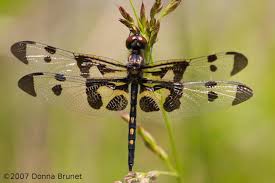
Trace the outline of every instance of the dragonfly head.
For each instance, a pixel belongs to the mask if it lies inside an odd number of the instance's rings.
[[[137,50],[135,51],[143,50],[145,49],[147,45],[147,41],[142,35],[138,34],[133,34],[135,35],[131,35],[127,38],[126,43],[126,45],[127,49],[132,50]]]

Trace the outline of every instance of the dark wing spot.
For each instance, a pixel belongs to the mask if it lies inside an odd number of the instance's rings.
[[[248,87],[244,85],[238,85],[237,88],[237,90],[235,98],[232,103],[232,105],[236,105],[241,103],[247,100],[253,96],[253,90]]]
[[[245,68],[248,64],[248,60],[243,54],[236,52],[228,52],[225,54],[230,55],[234,55],[234,61],[233,68],[231,72],[231,76],[235,75],[236,74]]]
[[[108,110],[115,111],[120,111],[125,109],[128,103],[128,101],[125,96],[121,95],[117,96],[115,96],[108,104],[106,107]]]
[[[101,95],[99,93],[95,93],[91,94],[93,93],[88,94],[87,92],[88,98],[88,102],[91,107],[95,109],[100,109],[103,104]]]
[[[103,103],[101,95],[98,93],[97,92],[98,88],[102,85],[100,83],[96,83],[88,82],[87,80],[86,87],[87,85],[86,92],[87,96],[87,100],[90,106],[95,109],[100,109],[102,107]]]
[[[145,91],[152,91],[150,92],[155,91],[154,88],[155,87],[152,87],[146,86],[142,84],[141,83],[139,92],[140,94],[143,93]]]
[[[160,85],[156,85],[152,87],[146,86],[142,84],[140,86],[140,92],[139,90],[140,94],[144,92],[145,91],[150,91],[151,92],[159,90],[165,88],[165,86]]]
[[[59,81],[63,82],[66,81],[66,77],[62,74],[56,74],[55,77],[56,80]]]
[[[177,82],[181,81],[183,77],[183,75],[186,70],[186,69],[189,65],[189,63],[185,61],[181,62],[180,62],[174,65],[173,67],[174,77],[174,81]]]
[[[93,65],[91,61],[89,60],[90,58],[86,56],[82,55],[76,55],[75,58],[76,61],[81,73],[81,76],[85,78],[89,77],[90,73],[89,75],[90,70],[89,72],[90,69]]]
[[[183,93],[182,92],[182,88],[177,88],[179,87],[170,89],[170,95],[168,95],[164,102],[163,107],[167,112],[171,112],[177,109],[179,109],[181,104],[180,99],[181,98]]]
[[[217,71],[217,67],[214,65],[210,65],[210,71],[212,72],[216,72]]]
[[[126,92],[127,94],[129,92],[129,88],[128,84],[124,84],[124,85],[115,86],[114,89],[117,90],[121,90]]]
[[[169,95],[166,99],[163,105],[164,108],[167,112],[171,112],[175,110],[175,109],[179,109],[181,104],[180,100],[172,95]]]
[[[160,76],[158,77],[163,78],[165,76],[169,69],[169,67],[165,68],[161,68],[161,69],[162,70],[158,71],[147,72],[150,73],[154,76]]]
[[[45,58],[44,56],[44,61],[48,63],[52,62],[51,61],[51,57],[50,56],[46,56]]]
[[[141,98],[139,102],[139,103],[141,110],[146,111],[144,112],[148,112],[159,111],[160,110],[156,102],[151,97],[145,96]]]
[[[213,81],[209,81],[205,83],[205,87],[208,88],[212,88],[216,86],[217,86],[217,82]]]
[[[27,52],[27,44],[35,44],[35,42],[31,41],[21,41],[23,42],[18,42],[12,45],[10,49],[12,53],[14,56],[25,64],[28,64],[28,61],[26,55],[27,55],[26,50]]]
[[[213,55],[209,55],[208,58],[207,56],[208,62],[213,62],[217,60],[217,56],[214,54]]]
[[[118,70],[112,69],[107,67],[106,65],[101,64],[97,66],[98,69],[102,75],[106,74],[107,73],[113,73],[117,71],[120,71]]]
[[[212,102],[218,98],[218,94],[212,91],[209,91],[208,94],[208,101],[211,102]]]
[[[56,52],[56,48],[51,46],[47,46],[46,48],[45,46],[45,49],[48,53],[53,54],[57,53]]]
[[[18,82],[18,87],[24,91],[25,92],[35,97],[37,96],[34,86],[34,76],[44,75],[42,74],[44,73],[31,73],[33,74],[29,74],[22,77]]]
[[[55,85],[52,89],[53,93],[57,96],[60,96],[62,92],[62,88],[61,85]]]

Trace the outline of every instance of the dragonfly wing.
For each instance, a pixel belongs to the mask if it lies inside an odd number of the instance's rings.
[[[101,57],[94,55],[90,55],[80,54],[68,51],[51,46],[45,44],[32,41],[22,41],[16,43],[11,46],[11,50],[12,54],[16,57],[22,62],[28,66],[31,72],[53,72],[60,73],[68,75],[81,76],[85,78],[102,77],[102,78],[119,77],[127,77],[127,71],[126,66],[114,60],[105,57]]]
[[[243,54],[236,52],[221,52],[223,53],[218,53],[206,56],[196,58],[186,59],[177,59],[165,61],[158,61],[153,65],[149,65],[144,67],[144,73],[146,78],[157,80],[162,80],[178,82],[187,81],[213,80],[223,80],[228,78],[236,74],[242,70],[247,66],[248,62],[247,58]]]
[[[253,96],[253,91],[247,86],[241,83],[232,81],[209,81],[187,82],[183,83],[177,82],[170,82],[150,80],[146,80],[142,85],[140,90],[139,101],[139,105],[140,111],[146,112],[158,112],[162,109],[166,112],[174,114],[178,114],[180,116],[188,116],[205,112],[218,110],[239,104],[247,100]]]
[[[24,76],[18,81],[18,85],[21,89],[27,93],[32,96],[54,104],[58,103],[58,101],[62,101],[62,104],[65,103],[65,106],[72,109],[94,115],[99,112],[110,111],[120,111],[125,110],[128,105],[129,95],[128,87],[128,83],[123,79],[104,79],[100,78],[96,79],[88,79],[78,76],[69,76],[58,73],[38,72],[36,73],[32,73]]]

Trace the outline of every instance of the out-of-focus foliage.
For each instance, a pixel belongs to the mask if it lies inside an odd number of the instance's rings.
[[[20,9],[31,2],[31,0],[23,0],[25,1],[19,0],[15,0],[11,1],[7,0],[0,0],[0,15],[13,15],[17,13],[17,12],[21,10]]]
[[[117,6],[123,5],[127,10],[131,9],[128,0],[82,0],[78,1],[66,0],[7,1],[1,0],[0,5],[0,62],[0,175],[7,171],[54,173],[64,172],[69,173],[82,173],[85,182],[110,182],[121,179],[127,172],[127,125],[117,116],[107,116],[101,119],[91,118],[65,110],[62,104],[55,106],[45,104],[21,92],[17,87],[17,79],[27,72],[27,68],[9,53],[9,47],[15,42],[21,40],[35,40],[66,49],[106,56],[119,60],[126,61],[127,53],[124,42],[130,32],[118,20],[120,16]],[[275,57],[275,26],[274,22],[275,12],[275,0],[231,0],[208,1],[202,0],[184,0],[174,13],[163,20],[153,54],[156,59],[188,57],[196,57],[215,52],[233,50],[243,52],[249,59],[249,64],[247,68],[231,80],[241,81],[254,89],[255,93],[252,99],[238,106],[233,107],[227,111],[207,114],[182,121],[175,122],[174,125],[185,182],[200,183],[243,183],[274,182],[275,178],[275,87],[274,83]],[[135,170],[145,172],[156,169],[165,171],[165,165],[143,145],[141,139],[137,139],[137,146]],[[163,123],[142,121],[143,125],[155,138],[162,147],[168,147],[168,140]],[[158,182],[175,182],[173,177],[161,177]],[[153,4],[154,0],[144,0],[144,5],[150,8]],[[141,1],[134,1],[139,8]]]

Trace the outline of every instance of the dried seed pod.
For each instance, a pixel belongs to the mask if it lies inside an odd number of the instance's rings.
[[[182,0],[172,0],[164,9],[162,12],[161,16],[163,17],[167,15],[173,11],[178,7]]]
[[[145,8],[143,1],[141,6],[140,13],[140,21],[142,25],[145,29],[146,31],[147,25],[147,21],[145,9]]]
[[[161,0],[156,0],[152,7],[150,11],[150,16],[152,20],[155,16],[157,14],[161,11],[163,7],[162,4]]]
[[[158,19],[152,28],[151,26],[152,29],[151,32],[149,45],[152,46],[156,43],[158,34],[160,29],[160,22]]]
[[[121,14],[125,19],[126,20],[132,23],[134,23],[134,20],[133,19],[127,11],[121,6],[120,5],[119,10]]]

